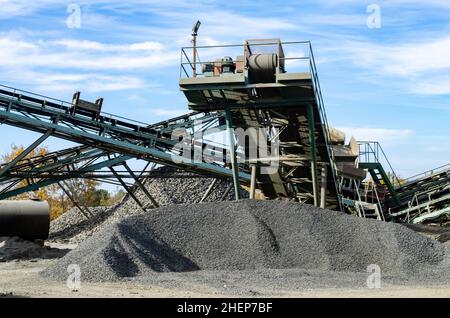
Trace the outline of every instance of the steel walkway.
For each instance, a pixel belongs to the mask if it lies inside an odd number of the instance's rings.
[[[450,206],[450,164],[445,165],[403,180],[400,180],[396,175],[383,150],[378,142],[359,142],[360,148],[360,158],[359,167],[363,168],[368,170],[375,184],[385,188],[388,195],[383,201],[384,212],[395,218],[405,222],[412,222],[416,216],[426,219],[424,215],[433,213],[438,216],[440,211],[445,211],[442,213],[447,213],[447,207]],[[382,167],[388,167],[388,172]]]

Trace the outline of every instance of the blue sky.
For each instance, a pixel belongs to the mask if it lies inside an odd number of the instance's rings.
[[[80,90],[84,99],[105,98],[104,111],[150,123],[188,112],[186,102],[178,87],[180,47],[190,45],[191,25],[198,19],[202,21],[199,37],[199,45],[226,44],[241,44],[245,39],[264,38],[280,38],[285,41],[311,40],[313,46],[327,114],[330,124],[361,140],[377,140],[381,142],[396,172],[406,177],[450,162],[449,124],[450,116],[450,0],[418,1],[414,0],[372,1],[353,0],[335,1],[192,1],[167,0],[131,1],[62,1],[58,0],[26,1],[0,0],[0,83],[70,101],[73,91]],[[36,134],[5,126],[0,126],[0,153],[7,152],[12,143],[28,145],[36,138]],[[381,10],[381,28],[369,28],[366,23],[369,14],[366,9],[372,4],[378,5]],[[69,28],[66,22],[72,11],[68,10],[70,4],[78,5],[81,10],[81,28]],[[63,147],[68,143],[52,139],[47,144],[52,151]]]

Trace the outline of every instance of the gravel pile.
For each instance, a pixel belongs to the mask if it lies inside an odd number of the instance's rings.
[[[83,281],[111,281],[129,278],[151,279],[161,272],[179,272],[203,270],[221,270],[232,271],[272,269],[298,269],[325,272],[365,272],[369,264],[377,264],[385,274],[423,274],[431,268],[449,268],[448,253],[443,245],[438,242],[420,235],[401,225],[359,218],[298,203],[278,201],[256,201],[245,200],[237,202],[221,202],[184,205],[173,205],[153,210],[149,213],[130,217],[104,228],[67,255],[53,264],[42,273],[46,277],[62,280],[67,279],[67,265],[80,264]]]
[[[28,260],[39,259],[47,259],[60,258],[66,254],[70,250],[66,249],[62,249],[54,248],[47,246],[43,246],[33,242],[22,239],[18,237],[0,237],[0,262]]]
[[[91,236],[105,226],[116,223],[126,217],[145,213],[131,197],[127,196],[123,202],[113,207],[102,207],[90,208],[93,215],[89,220],[76,208],[71,209],[55,220],[51,222],[49,240],[54,242],[75,243],[79,243]],[[162,167],[153,171],[155,178],[148,178],[145,183],[146,188],[160,206],[179,204],[195,203],[199,202],[214,179],[200,177],[194,174],[185,172],[169,167]],[[220,201],[230,185],[230,182],[226,180],[221,180],[205,202]],[[138,188],[134,193],[140,202],[146,207],[151,207],[151,202],[142,190]],[[234,193],[232,189],[224,199],[227,200],[234,200]],[[148,214],[152,210],[148,210]]]

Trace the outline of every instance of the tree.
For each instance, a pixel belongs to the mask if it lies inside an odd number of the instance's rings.
[[[94,201],[92,202],[94,206],[106,206],[110,205],[111,197],[110,193],[107,190],[103,189],[98,189],[94,192],[93,197]]]
[[[96,201],[95,193],[99,184],[97,181],[90,179],[85,179],[80,178],[76,179],[71,179],[64,181],[64,185],[71,194],[76,202],[83,206],[97,206]]]
[[[38,190],[33,192],[23,193],[11,199],[15,200],[19,200],[36,199],[42,200],[48,202],[51,208],[50,215],[52,220],[56,218],[61,215],[64,209],[64,205],[61,199],[58,185],[54,184]],[[10,153],[6,154],[2,156],[2,161],[6,163],[11,161],[19,155],[24,151],[24,147],[22,146],[13,145]],[[29,158],[39,156],[45,156],[48,152],[47,147],[38,147],[30,152],[25,158]],[[14,187],[19,188],[29,185],[28,181],[24,179]],[[34,168],[38,168],[41,166],[38,165]]]
[[[125,197],[126,193],[123,189],[118,188],[114,194],[111,198],[110,201],[110,205],[114,205],[119,203]]]
[[[103,189],[98,189],[99,183],[91,179],[68,179],[61,183],[79,205],[86,206],[111,205],[113,201],[108,191]],[[11,199],[18,200],[38,199],[49,202],[51,210],[50,212],[52,220],[58,217],[63,213],[73,207],[73,203],[61,189],[57,183],[39,189],[39,190],[26,193],[17,196]],[[24,151],[24,147],[13,145],[10,153],[3,155],[1,160],[5,163],[10,162]],[[25,159],[38,156],[44,156],[48,154],[48,147],[38,147],[28,154]],[[29,185],[28,180],[24,179],[13,188],[20,188]],[[35,169],[44,166],[38,164]]]

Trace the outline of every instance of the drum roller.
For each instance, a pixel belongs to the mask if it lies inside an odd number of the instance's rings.
[[[248,66],[250,81],[255,84],[260,83],[274,83],[276,80],[276,69],[278,64],[277,61],[277,54],[254,54],[249,56],[248,61]]]

